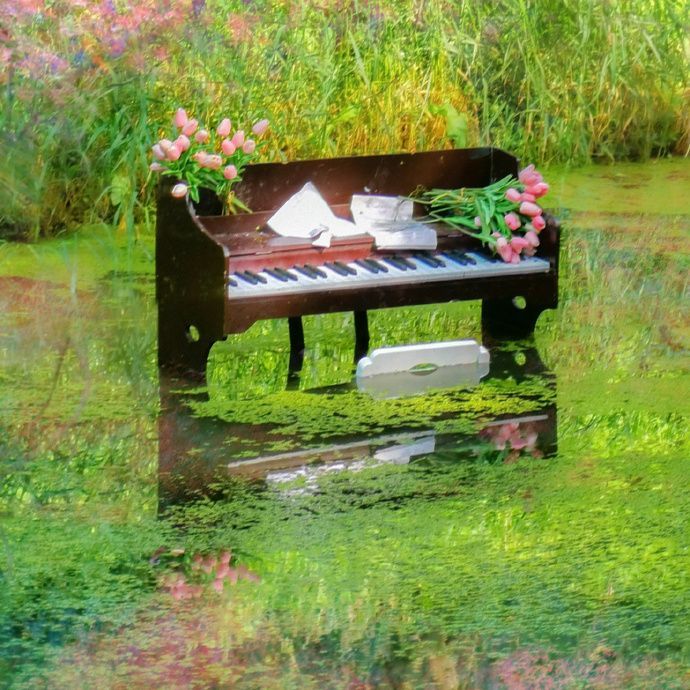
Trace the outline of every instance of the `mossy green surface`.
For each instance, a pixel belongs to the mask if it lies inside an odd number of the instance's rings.
[[[175,687],[302,688],[393,687],[510,687],[508,680],[536,688],[549,677],[556,687],[687,688],[690,670],[690,551],[687,465],[689,454],[690,327],[686,310],[690,209],[676,196],[672,213],[621,214],[616,168],[596,169],[571,178],[564,190],[595,177],[597,193],[613,204],[565,209],[559,309],[541,316],[534,340],[549,373],[492,374],[476,386],[441,389],[413,397],[378,400],[352,388],[351,315],[316,316],[306,321],[308,352],[296,389],[286,391],[288,350],[285,323],[261,321],[240,337],[213,348],[207,386],[159,379],[155,366],[155,320],[150,237],[130,246],[97,233],[29,247],[5,245],[0,251],[0,682],[9,687]],[[402,309],[371,314],[373,346],[479,335],[477,304]],[[174,601],[159,578],[195,554],[213,554],[227,548],[262,581],[243,581],[191,601]],[[495,419],[556,414],[557,454],[547,457],[498,450],[480,433]],[[230,462],[299,451],[320,456],[304,473],[262,482],[228,474]],[[435,450],[400,464],[385,463],[377,452],[410,436],[435,438]],[[495,361],[531,362],[530,343],[513,343],[492,355]],[[665,188],[640,165],[641,195],[661,195]],[[175,493],[167,475],[189,482],[188,493]],[[360,445],[332,460],[324,455],[350,442]],[[688,173],[687,161],[672,161],[680,176]]]

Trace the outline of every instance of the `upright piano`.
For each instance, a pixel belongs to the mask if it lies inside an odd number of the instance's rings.
[[[203,190],[198,204],[170,196],[170,185],[162,184],[158,189],[156,235],[156,293],[158,305],[158,355],[160,367],[203,373],[212,343],[245,330],[260,319],[288,318],[291,350],[296,354],[305,348],[301,317],[310,314],[353,311],[355,319],[356,357],[365,354],[368,344],[367,310],[462,300],[482,299],[482,329],[486,339],[524,338],[531,333],[542,310],[557,307],[558,285],[559,226],[555,218],[547,216],[537,255],[509,265],[485,252],[473,239],[442,225],[436,226],[439,242],[436,251],[380,251],[368,235],[333,240],[329,248],[318,248],[303,239],[279,237],[265,225],[274,212],[309,181],[314,184],[337,216],[348,218],[352,194],[409,196],[418,188],[483,187],[510,174],[517,175],[517,158],[493,147],[391,155],[367,156],[249,165],[234,193],[251,212],[223,216],[219,199]]]

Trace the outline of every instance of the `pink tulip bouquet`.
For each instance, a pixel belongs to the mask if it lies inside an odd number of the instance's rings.
[[[252,128],[253,139],[242,130],[233,131],[230,119],[224,117],[213,131],[206,130],[196,119],[189,118],[184,109],[178,108],[173,119],[174,131],[173,138],[163,138],[151,148],[153,159],[149,170],[178,180],[171,191],[173,197],[182,198],[188,194],[195,202],[199,202],[199,188],[212,189],[224,203],[231,201],[240,203],[231,199],[231,187],[241,179],[243,169],[257,153],[257,141],[267,130],[269,123],[266,119],[256,122]]]
[[[463,188],[455,190],[431,189],[414,198],[428,207],[429,221],[442,222],[480,241],[502,257],[505,262],[519,263],[521,256],[533,256],[539,243],[539,234],[546,225],[541,208],[536,202],[548,192],[549,186],[532,164],[519,172],[518,179],[508,176],[484,188]]]

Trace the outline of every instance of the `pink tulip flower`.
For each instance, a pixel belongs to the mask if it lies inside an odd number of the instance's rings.
[[[216,132],[217,132],[218,136],[223,137],[227,137],[232,129],[230,118],[224,118],[220,123],[217,128]]]
[[[233,135],[232,142],[237,148],[242,147],[245,141],[245,136],[244,131],[239,130]]]
[[[537,233],[533,230],[529,230],[531,231],[526,232],[524,237],[531,246],[535,247],[539,246],[540,242]]]
[[[542,175],[536,170],[534,165],[531,164],[519,172],[518,178],[520,182],[526,186],[533,186],[543,181]]]
[[[197,132],[195,136],[195,140],[199,143],[207,143],[210,138],[209,131],[202,129]]]
[[[530,246],[530,244],[525,238],[521,237],[513,237],[510,242],[511,247],[513,251],[519,254],[521,252],[526,248]]]
[[[533,203],[536,201],[536,197],[532,194],[525,192],[523,192],[520,196],[520,201],[523,202],[528,202]]]
[[[505,223],[512,231],[516,230],[521,227],[521,223],[519,217],[515,213],[511,212],[504,216]]]
[[[175,140],[174,145],[176,146],[183,152],[189,149],[191,145],[191,143],[188,137],[182,134]]]
[[[482,223],[481,218],[478,216],[477,215],[474,219],[474,223],[477,228],[481,227]]]
[[[253,134],[258,137],[264,134],[267,129],[268,129],[269,125],[269,119],[262,119],[253,125],[252,130]]]
[[[158,144],[160,148],[164,153],[166,156],[169,149],[173,144],[169,139],[161,139]]]
[[[167,160],[171,161],[175,161],[179,159],[181,154],[180,148],[176,144],[172,144],[167,150],[166,155]]]
[[[256,147],[256,143],[253,139],[248,139],[243,143],[242,149],[245,154],[250,154],[254,153]]]
[[[227,156],[231,156],[236,152],[236,148],[232,141],[228,139],[224,139],[221,144],[221,149],[223,153]]]
[[[517,190],[513,188],[509,188],[505,193],[506,199],[514,203],[518,203],[522,200],[521,197],[521,193]]]
[[[195,119],[191,119],[182,127],[182,134],[189,137],[193,135],[196,131],[198,127],[198,121]]]
[[[155,144],[151,149],[154,157],[158,160],[164,160],[165,158],[165,153],[160,145],[161,144]]]
[[[497,250],[502,259],[507,263],[511,263],[514,254],[512,249],[507,243],[503,246],[497,246]]]
[[[223,579],[221,578],[219,579],[215,579],[212,585],[215,591],[219,593],[220,595],[223,591]]]
[[[183,108],[178,108],[174,115],[173,122],[175,126],[180,129],[186,125],[188,121],[188,116]]]
[[[525,192],[530,194],[537,198],[544,196],[549,190],[549,184],[544,182],[540,182],[534,185],[528,186],[525,188]]]
[[[218,170],[222,165],[223,161],[220,155],[215,154],[208,156],[207,162],[207,167],[213,170]]]
[[[546,223],[542,215],[537,215],[532,218],[532,225],[537,233],[545,228]]]
[[[153,172],[161,172],[165,170],[165,166],[157,162],[154,162],[150,164],[149,169]]]
[[[519,208],[519,213],[527,216],[534,217],[538,216],[542,213],[542,209],[534,203],[526,201],[523,201]]]
[[[236,166],[232,165],[225,166],[223,173],[225,179],[230,180],[234,179],[238,176],[238,172]]]
[[[187,185],[183,183],[178,183],[173,187],[171,191],[171,195],[176,198],[182,198],[186,196],[188,189]]]

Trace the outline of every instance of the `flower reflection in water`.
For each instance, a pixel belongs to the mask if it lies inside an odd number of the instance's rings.
[[[514,462],[520,458],[528,455],[534,458],[543,458],[543,452],[537,447],[538,435],[534,423],[530,422],[521,423],[516,421],[509,421],[502,424],[488,426],[480,431],[480,437],[488,439],[496,450],[501,451],[503,461],[507,463]]]
[[[161,565],[168,568],[167,572],[160,576],[158,582],[162,589],[166,591],[176,600],[196,599],[213,589],[220,595],[227,580],[234,586],[241,578],[255,583],[260,581],[259,575],[242,564],[231,565],[233,557],[231,550],[224,550],[218,555],[204,555],[197,553],[189,557],[183,548],[170,550],[158,549],[149,561],[155,566]]]

